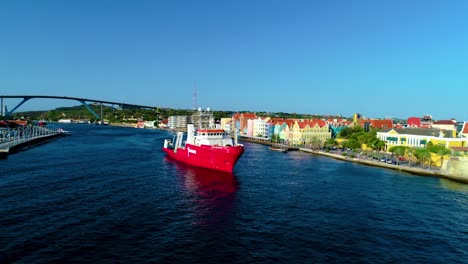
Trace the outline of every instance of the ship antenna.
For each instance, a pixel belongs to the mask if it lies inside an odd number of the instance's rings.
[[[197,101],[196,86],[196,81],[194,81],[194,85],[193,96],[193,110],[195,110],[196,112],[197,108]]]

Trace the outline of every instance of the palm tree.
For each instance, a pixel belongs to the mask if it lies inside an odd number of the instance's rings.
[[[396,155],[397,161],[397,165],[399,165],[399,160],[401,156],[404,156],[406,149],[406,147],[402,146],[395,146],[389,149],[389,151],[393,153],[394,153],[395,157]]]
[[[419,148],[415,150],[415,155],[418,160],[418,161],[422,161],[422,164],[424,164],[427,158],[431,158],[431,153],[425,148]],[[431,162],[429,162],[429,170],[430,168]]]
[[[411,166],[411,162],[414,156],[415,150],[415,148],[408,148],[406,151],[406,153],[408,157],[408,165]]]
[[[439,150],[438,149],[437,153],[440,157],[441,159],[441,168],[443,164],[443,160],[445,155],[449,155],[452,154],[451,150],[447,149],[448,148],[444,148]]]

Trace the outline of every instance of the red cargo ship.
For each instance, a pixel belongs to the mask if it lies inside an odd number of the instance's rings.
[[[241,144],[237,144],[236,139],[234,143],[232,139],[224,130],[218,129],[200,129],[195,132],[194,125],[190,123],[187,127],[187,138],[184,146],[182,146],[183,132],[178,132],[175,141],[170,139],[165,139],[163,150],[171,157],[177,160],[194,166],[228,172],[232,172],[235,165],[238,160],[244,152],[244,146]]]

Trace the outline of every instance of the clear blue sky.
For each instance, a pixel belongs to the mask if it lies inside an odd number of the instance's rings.
[[[3,1],[0,5],[0,94],[63,95],[167,107],[191,109],[193,104],[193,84],[196,79],[199,106],[222,110],[239,110],[352,115],[355,111],[371,117],[404,117],[431,114],[437,119],[455,118],[462,120],[468,111],[468,1],[346,1],[273,1],[179,1],[175,0],[135,1],[53,1]],[[20,110],[48,109],[63,105],[76,105],[65,101],[43,101],[36,99],[25,104]]]

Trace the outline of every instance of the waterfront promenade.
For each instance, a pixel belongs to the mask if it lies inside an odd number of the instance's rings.
[[[443,172],[439,167],[425,168],[414,165],[415,166],[410,166],[406,164],[390,164],[385,162],[368,159],[360,157],[351,157],[347,155],[345,156],[338,154],[323,151],[319,150],[314,150],[306,148],[299,148],[299,150],[305,152],[328,157],[340,160],[353,162],[362,164],[370,166],[378,167],[406,172],[423,176],[427,176],[438,177],[456,181],[464,183],[468,183],[468,177],[462,177],[453,175]]]
[[[423,176],[427,176],[438,177],[452,180],[464,183],[468,183],[468,177],[463,177],[459,176],[451,175],[442,171],[439,167],[425,168],[415,165],[410,166],[407,164],[390,164],[381,161],[365,158],[361,156],[351,157],[347,155],[345,156],[340,153],[325,152],[325,151],[293,146],[288,148],[291,150],[297,150],[317,155],[319,155],[340,160],[358,163],[370,166],[379,167],[388,169],[397,170],[409,173]],[[258,138],[240,137],[239,140],[265,145],[270,145],[271,147],[272,143],[266,139]]]
[[[355,157],[345,156],[337,154],[321,151],[313,150],[305,148],[301,148],[298,150],[305,152],[328,157],[340,160],[349,161],[367,165],[377,167],[381,167],[389,169],[398,170],[415,174],[428,176],[441,177],[451,179],[451,178],[445,175],[441,172],[439,168],[426,169],[421,167],[411,166],[400,164],[399,165],[393,164],[389,164],[384,162]]]

